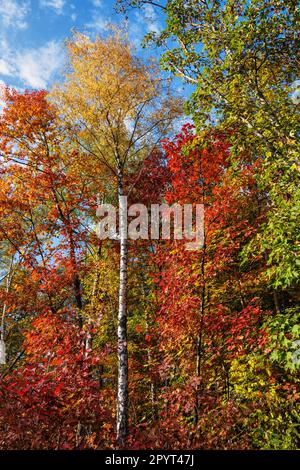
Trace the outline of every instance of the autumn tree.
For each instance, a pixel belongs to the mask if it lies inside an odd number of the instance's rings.
[[[116,31],[106,38],[97,37],[95,41],[82,34],[77,33],[67,44],[69,62],[64,84],[56,87],[52,95],[60,110],[63,121],[68,124],[71,137],[88,155],[97,167],[102,169],[102,175],[95,175],[95,180],[105,178],[108,186],[115,187],[118,195],[119,209],[120,271],[118,321],[118,375],[117,432],[119,445],[123,446],[128,430],[128,362],[127,339],[127,309],[126,305],[127,287],[127,234],[126,224],[127,212],[125,200],[135,182],[129,177],[133,172],[137,177],[145,158],[158,143],[162,137],[166,135],[179,111],[179,101],[172,97],[170,83],[161,77],[157,66],[152,60],[146,65],[135,55],[124,31]],[[125,188],[125,178],[129,183]]]
[[[59,278],[58,272],[63,268],[57,266],[61,262],[60,257],[68,261],[64,263],[65,280],[71,286],[73,293],[73,304],[77,310],[78,322],[82,327],[82,289],[80,283],[80,251],[88,242],[88,234],[84,222],[88,216],[82,217],[83,209],[89,207],[89,187],[87,183],[74,184],[73,173],[73,161],[77,154],[75,149],[67,151],[65,147],[65,137],[61,131],[55,109],[46,101],[46,91],[21,93],[7,89],[5,94],[6,106],[0,121],[1,143],[2,177],[8,181],[6,190],[10,197],[2,199],[2,209],[4,213],[1,230],[2,236],[16,257],[29,266],[33,274],[32,281],[42,284],[44,293],[47,298],[47,305],[53,313],[60,308],[55,299]],[[50,276],[54,283],[50,283]]]
[[[212,125],[224,130],[235,129],[230,139],[236,156],[245,150],[251,154],[253,161],[262,156],[264,163],[257,179],[261,189],[268,201],[269,210],[267,219],[256,238],[250,242],[248,253],[263,253],[267,260],[266,271],[275,294],[280,296],[280,291],[299,283],[299,264],[297,260],[299,253],[299,206],[297,202],[299,198],[299,114],[297,97],[299,62],[299,10],[297,1],[272,0],[230,1],[162,1],[126,0],[118,2],[122,9],[150,4],[164,11],[167,18],[166,28],[158,35],[150,34],[147,40],[163,48],[162,66],[187,82],[195,85],[195,89],[188,101],[188,107],[193,115],[198,129]],[[288,243],[281,243],[284,237]]]
[[[274,314],[265,325],[269,331],[271,344],[266,350],[267,355],[272,351],[272,361],[280,366],[282,377],[289,377],[283,370],[294,370],[298,363],[293,363],[293,345],[299,336],[296,324],[299,320],[298,290],[299,286],[299,146],[299,2],[279,0],[221,1],[141,0],[119,0],[118,4],[123,11],[129,8],[150,5],[164,14],[167,20],[164,28],[159,34],[149,33],[145,40],[163,49],[161,63],[164,68],[194,87],[187,104],[198,130],[215,128],[225,133],[231,145],[231,162],[233,175],[244,152],[250,157],[246,165],[252,168],[257,187],[257,214],[264,217],[258,227],[247,240],[240,254],[245,266],[259,264],[260,268],[256,282],[263,282],[264,293],[271,292],[272,302],[266,301]],[[276,379],[277,387],[281,382]]]
[[[172,123],[183,106],[173,95],[171,82],[163,77],[155,60],[142,61],[121,29],[93,39],[77,32],[67,43],[68,60],[64,81],[48,93],[44,91],[20,91],[4,88],[4,108],[0,115],[0,285],[1,349],[6,342],[6,365],[1,353],[0,376],[0,447],[4,449],[100,449],[104,448],[243,449],[293,449],[298,447],[299,401],[299,160],[299,11],[297,2],[278,0],[225,1],[209,0],[118,0],[120,8],[152,6],[167,15],[164,31],[149,34],[145,40],[163,51],[161,67],[194,87],[186,106],[194,121],[172,137]],[[185,250],[185,240],[127,240],[127,202],[149,205],[154,204],[204,204],[203,246],[196,251]],[[97,201],[119,205],[118,235],[108,240],[99,239],[95,230]]]
[[[150,374],[157,376],[158,412],[157,427],[153,421],[153,432],[146,439],[159,447],[173,445],[177,448],[255,448],[259,446],[273,448],[294,448],[297,444],[297,411],[284,404],[283,394],[295,406],[297,398],[297,378],[294,372],[299,366],[291,360],[292,344],[297,338],[297,328],[289,311],[285,320],[276,316],[276,305],[265,274],[265,258],[257,256],[254,264],[251,259],[245,262],[242,256],[243,248],[259,230],[267,215],[267,208],[262,212],[260,205],[260,191],[255,178],[260,162],[251,163],[251,155],[241,154],[233,172],[228,136],[216,130],[195,135],[192,127],[186,125],[173,141],[166,141],[164,147],[168,164],[169,182],[164,196],[168,203],[195,204],[201,201],[205,208],[203,249],[195,251],[186,251],[182,240],[160,241],[153,252],[152,274],[157,287],[156,312],[151,342],[156,351]],[[289,305],[296,308],[298,302],[290,294]],[[137,441],[144,442],[145,434],[137,432]],[[280,337],[275,333],[282,321]],[[268,417],[268,409],[272,402],[272,416]],[[290,351],[283,354],[283,342]],[[279,341],[275,347],[275,336]],[[277,317],[277,326],[273,325]]]
[[[102,447],[106,442],[110,442],[107,428],[112,426],[111,400],[109,390],[99,390],[99,378],[96,373],[91,374],[91,370],[97,371],[100,358],[96,355],[87,357],[82,346],[82,332],[68,311],[61,310],[59,314],[45,313],[35,318],[25,331],[23,347],[26,360],[21,362],[15,370],[2,374],[0,391],[1,403],[0,429],[2,437],[0,443],[1,449],[78,449]]]

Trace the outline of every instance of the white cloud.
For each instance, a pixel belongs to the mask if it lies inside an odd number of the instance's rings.
[[[4,59],[0,59],[0,74],[3,75],[7,76],[12,75],[13,71],[13,69],[8,61]],[[0,83],[1,85],[1,80]]]
[[[152,32],[152,31],[158,34],[161,32],[161,26],[159,23],[158,16],[153,6],[149,4],[144,4],[142,8],[142,10],[144,14],[148,32]]]
[[[13,56],[6,38],[2,37],[0,40],[0,44],[1,54],[2,56],[0,60],[0,74],[6,76],[10,76],[14,75],[15,71],[15,67],[13,63]]]
[[[137,49],[141,46],[141,43],[146,29],[142,29],[140,25],[142,23],[138,20],[136,23],[131,20],[128,21],[128,26],[129,38],[130,40],[134,45]]]
[[[65,0],[40,0],[40,4],[42,8],[43,7],[47,8],[47,7],[55,9],[57,13],[61,13],[65,3]]]
[[[19,0],[0,0],[0,21],[3,27],[5,28],[9,27],[13,27],[19,29],[24,29],[28,27],[27,23],[25,19],[30,9],[29,2],[25,1],[20,2]]]
[[[73,12],[70,16],[71,19],[74,23],[76,21],[77,17],[78,16],[74,13]]]
[[[102,5],[102,0],[92,0],[93,5],[97,7],[101,7]]]
[[[134,16],[135,20],[133,23],[132,18],[129,22],[129,29],[130,37],[133,42],[137,47],[140,46],[143,39],[145,35],[145,33],[154,32],[158,34],[160,33],[162,29],[157,15],[152,5],[144,4],[140,11],[136,11]]]
[[[46,88],[56,72],[61,68],[64,62],[63,52],[58,42],[50,41],[45,45],[36,49],[27,49],[18,51],[14,53],[11,51],[6,51],[6,55],[0,62],[0,73],[6,76],[10,76],[20,80],[24,86],[29,86],[33,88]]]
[[[94,11],[92,15],[92,21],[88,23],[84,24],[87,29],[98,31],[103,31],[107,30],[111,21],[102,15],[98,12]]]
[[[18,77],[26,84],[34,88],[46,88],[49,82],[57,70],[63,66],[64,59],[61,47],[56,41],[51,41],[45,45],[35,50],[29,50],[17,53],[15,63]]]

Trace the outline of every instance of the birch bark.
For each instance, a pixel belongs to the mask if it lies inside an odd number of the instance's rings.
[[[117,441],[119,446],[123,448],[128,431],[128,359],[127,336],[127,260],[128,256],[127,239],[127,200],[124,194],[122,176],[119,174],[118,183],[119,217],[120,249],[120,268],[119,291],[118,331],[118,381],[117,404]]]

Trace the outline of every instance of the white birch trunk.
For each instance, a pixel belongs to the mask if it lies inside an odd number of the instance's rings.
[[[128,431],[128,360],[127,337],[127,307],[126,303],[127,289],[127,203],[123,193],[122,177],[119,177],[118,184],[119,212],[120,254],[120,268],[119,291],[118,329],[118,381],[117,404],[117,441],[119,446],[123,448]]]

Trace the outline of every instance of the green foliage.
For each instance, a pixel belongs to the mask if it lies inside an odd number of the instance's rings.
[[[278,314],[268,320],[264,326],[268,334],[267,352],[269,353],[271,361],[283,369],[295,372],[300,369],[300,313],[299,308],[293,309],[286,309],[284,314]]]

